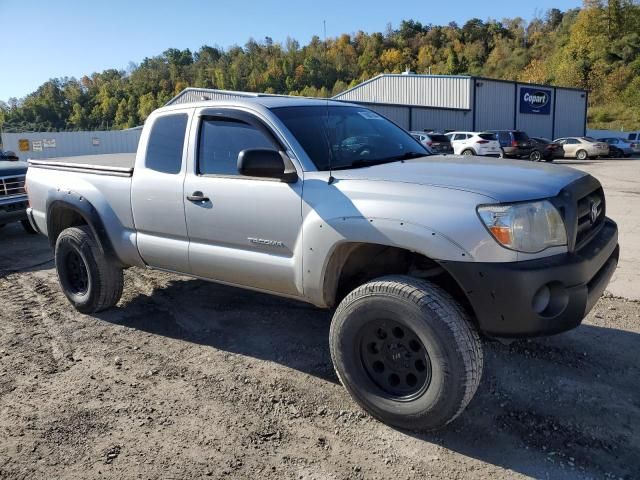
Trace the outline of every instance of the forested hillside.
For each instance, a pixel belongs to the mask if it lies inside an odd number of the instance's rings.
[[[79,78],[52,79],[23,99],[9,99],[8,103],[0,102],[0,125],[5,131],[99,129],[119,129],[140,125],[150,113],[187,86],[314,96],[330,96],[380,73],[411,70],[417,73],[477,75],[590,89],[589,128],[640,129],[640,4],[631,0],[586,0],[583,8],[562,12],[554,8],[527,23],[521,18],[494,20],[471,19],[463,25],[452,24],[441,26],[429,24],[428,18],[403,21],[396,30],[390,27],[385,32],[345,34],[324,41],[316,36],[304,47],[292,38],[280,45],[267,38],[262,41],[250,40],[243,46],[227,48],[204,46],[195,52],[170,48],[158,56],[148,58],[124,71],[112,69]]]

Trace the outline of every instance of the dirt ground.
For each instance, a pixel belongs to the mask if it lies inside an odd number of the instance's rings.
[[[330,314],[305,304],[154,271],[130,268],[126,273],[125,295],[117,308],[93,317],[72,311],[58,286],[46,238],[24,235],[19,225],[6,227],[0,235],[0,479],[249,478],[256,479],[439,478],[596,478],[631,479],[640,477],[640,302],[606,295],[579,329],[556,336],[504,345],[485,341],[485,367],[479,391],[465,412],[446,429],[435,434],[416,434],[391,429],[363,413],[350,399],[333,372],[327,344]]]

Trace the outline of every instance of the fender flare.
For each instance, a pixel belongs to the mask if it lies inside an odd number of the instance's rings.
[[[56,230],[55,225],[56,218],[54,213],[59,208],[72,211],[78,214],[84,221],[90,229],[95,238],[98,239],[98,246],[102,254],[111,260],[121,263],[116,254],[103,222],[94,206],[83,196],[70,190],[58,190],[51,192],[47,201],[46,210],[47,214],[46,217],[48,237],[51,247],[55,248],[57,237],[50,234]]]

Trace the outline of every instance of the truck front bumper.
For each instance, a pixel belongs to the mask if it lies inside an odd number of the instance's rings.
[[[0,225],[16,222],[27,218],[26,211],[28,205],[26,200],[19,200],[17,201],[12,201],[0,202]]]
[[[578,251],[534,260],[508,263],[442,262],[442,266],[453,276],[465,292],[477,319],[479,329],[487,335],[497,337],[528,337],[555,334],[578,326],[603,293],[617,266],[619,251],[617,225],[607,218],[597,235],[585,246]]]

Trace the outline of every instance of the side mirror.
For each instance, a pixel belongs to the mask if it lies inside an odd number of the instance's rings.
[[[238,170],[241,175],[266,178],[276,178],[288,183],[293,183],[297,181],[298,177],[295,169],[286,155],[282,152],[270,149],[246,149],[239,152],[237,163]]]

